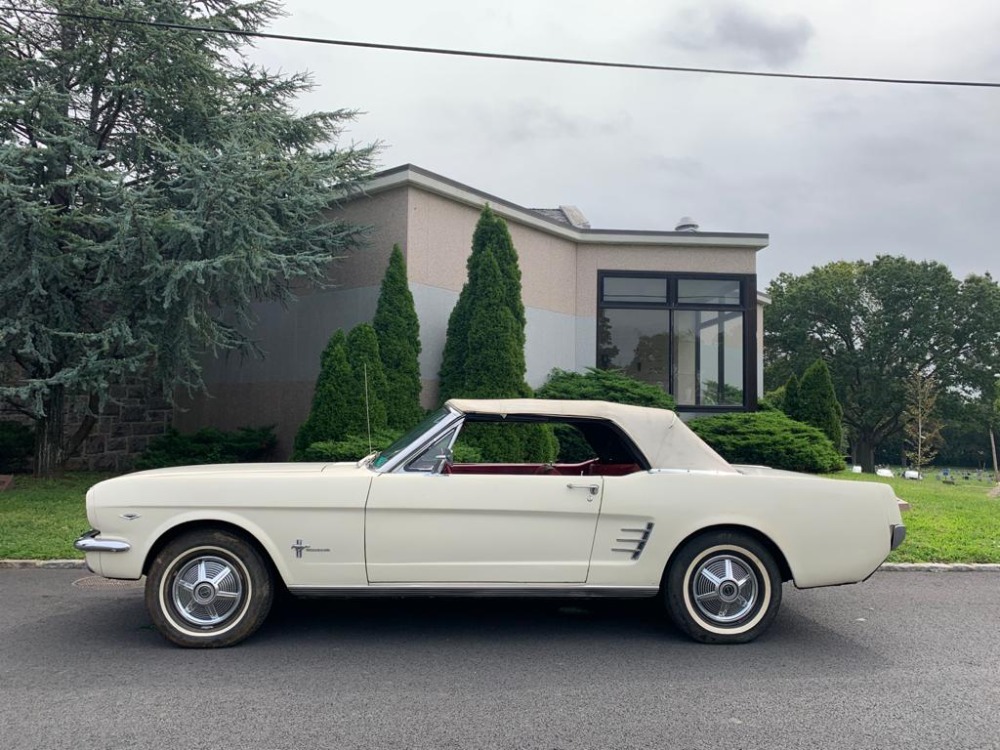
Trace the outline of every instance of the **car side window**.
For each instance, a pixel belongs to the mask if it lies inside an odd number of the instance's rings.
[[[551,418],[526,420],[513,417],[498,420],[471,414],[465,421],[454,447],[454,462],[449,465],[450,474],[554,475],[572,476],[587,475],[623,475],[642,470],[643,461],[618,430],[601,420]]]
[[[438,473],[451,461],[451,445],[455,437],[456,430],[450,430],[433,442],[422,452],[405,466],[405,472]]]

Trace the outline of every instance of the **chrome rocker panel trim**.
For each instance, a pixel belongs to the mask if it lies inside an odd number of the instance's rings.
[[[530,597],[555,598],[568,597],[591,598],[636,598],[655,597],[659,592],[658,586],[625,586],[621,587],[576,585],[535,585],[479,584],[379,584],[337,587],[289,586],[290,594],[303,597],[339,597],[343,598],[375,596],[392,597],[437,597],[441,596],[521,598]]]

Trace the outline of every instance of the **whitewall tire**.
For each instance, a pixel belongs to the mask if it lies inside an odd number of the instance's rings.
[[[743,643],[751,641],[767,629],[776,615],[781,601],[781,575],[773,555],[766,546],[749,534],[721,531],[707,533],[692,539],[683,546],[672,562],[666,576],[665,595],[668,611],[675,625],[694,639],[706,643]]]
[[[255,547],[239,535],[216,529],[202,529],[186,533],[171,541],[159,552],[149,568],[145,590],[146,606],[156,628],[166,638],[179,646],[199,648],[225,647],[239,643],[257,630],[266,618],[273,599],[273,582],[269,567]]]

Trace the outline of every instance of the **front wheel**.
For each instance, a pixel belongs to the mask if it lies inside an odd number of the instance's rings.
[[[146,606],[155,626],[168,640],[182,647],[211,648],[234,645],[248,637],[260,627],[269,612],[273,598],[273,584],[269,567],[255,547],[240,536],[221,530],[202,529],[184,534],[168,543],[157,555],[149,569],[145,590]]]
[[[737,532],[714,532],[704,534],[689,541],[679,551],[667,572],[665,594],[668,611],[675,625],[694,639],[706,643],[745,643],[754,639],[766,630],[776,615],[781,601],[781,576],[773,556],[765,546],[752,536]]]

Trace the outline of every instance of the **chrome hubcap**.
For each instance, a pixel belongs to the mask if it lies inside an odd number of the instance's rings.
[[[172,583],[172,599],[178,614],[190,623],[199,627],[212,627],[223,622],[239,610],[244,598],[244,587],[242,578],[233,564],[218,556],[198,556],[185,563],[179,570]]]
[[[740,620],[753,610],[758,598],[758,581],[753,569],[743,558],[730,554],[719,554],[706,559],[695,571],[691,580],[691,590],[693,599],[700,612],[711,621],[720,624],[729,624]]]

